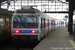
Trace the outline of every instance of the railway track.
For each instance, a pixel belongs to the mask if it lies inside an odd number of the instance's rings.
[[[6,42],[1,44],[0,50],[33,50],[33,48],[39,43],[35,43],[23,42],[15,43],[11,41],[10,42]]]

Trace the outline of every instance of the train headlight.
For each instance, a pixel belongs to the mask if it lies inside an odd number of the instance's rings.
[[[37,31],[33,30],[32,29],[32,33],[35,33]]]
[[[15,33],[19,33],[20,31],[19,30],[15,30]]]

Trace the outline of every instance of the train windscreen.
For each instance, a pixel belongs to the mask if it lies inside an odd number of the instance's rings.
[[[26,17],[16,16],[17,17],[13,17],[13,28],[38,28],[38,17],[28,17],[30,16]]]

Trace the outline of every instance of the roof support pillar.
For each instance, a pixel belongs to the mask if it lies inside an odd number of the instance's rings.
[[[0,9],[1,7],[1,2],[0,4]]]
[[[9,9],[10,3],[8,3],[7,8],[8,9]]]
[[[73,32],[73,0],[69,0],[69,19],[68,28],[69,34],[72,34]]]
[[[8,9],[9,9],[10,3],[11,0],[8,0],[7,5],[8,3],[7,8]]]

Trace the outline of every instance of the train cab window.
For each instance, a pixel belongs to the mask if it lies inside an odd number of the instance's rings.
[[[24,28],[24,17],[19,16],[15,16],[14,18],[13,16],[13,28]]]
[[[0,18],[0,29],[5,29],[5,18]]]
[[[29,17],[21,16],[23,17],[19,16],[15,16],[14,18],[13,16],[13,28],[38,28],[38,18],[36,17]]]
[[[37,18],[35,17],[28,17],[27,22],[32,23],[37,23]]]
[[[38,17],[27,17],[27,28],[38,28]]]

